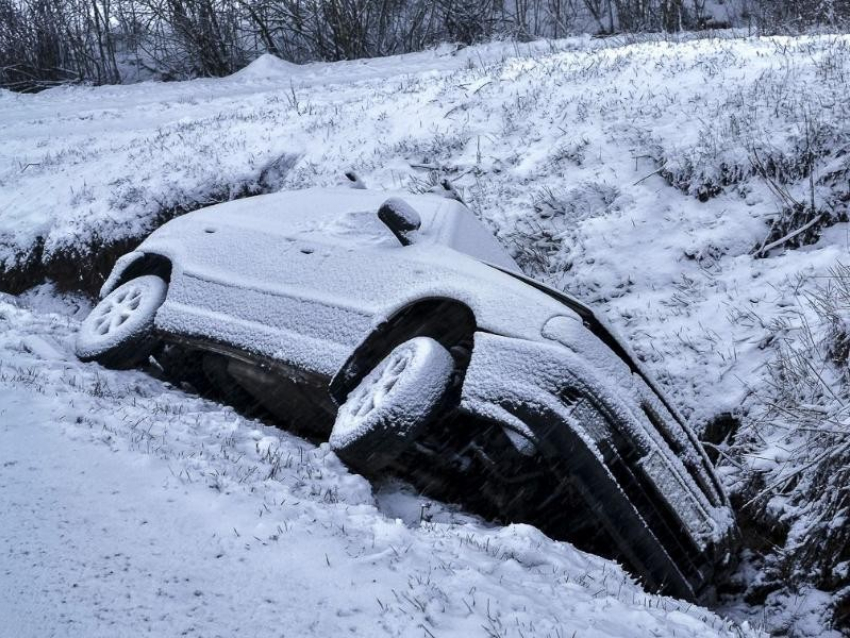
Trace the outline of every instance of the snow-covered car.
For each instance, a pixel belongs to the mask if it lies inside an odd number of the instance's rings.
[[[388,468],[408,474],[422,489],[456,495],[494,516],[532,522],[551,535],[621,559],[650,586],[693,600],[711,599],[717,575],[731,560],[735,526],[728,501],[697,437],[623,343],[588,307],[571,297],[525,277],[490,232],[458,200],[433,194],[414,195],[339,188],[276,193],[220,204],[171,220],[152,233],[136,250],[120,257],[101,291],[101,300],[82,324],[76,345],[79,358],[121,368],[174,355],[196,365],[206,383],[250,396],[279,420],[328,443],[344,462],[367,475]]]

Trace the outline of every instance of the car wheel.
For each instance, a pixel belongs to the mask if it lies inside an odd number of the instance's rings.
[[[154,316],[165,299],[167,288],[165,280],[153,275],[146,275],[132,279],[117,288],[101,300],[82,323],[76,340],[76,354],[81,361],[95,361],[107,367],[122,369],[130,368],[146,359],[153,351],[158,342],[153,334]]]
[[[352,390],[338,412],[330,439],[330,446],[344,462],[358,471],[375,472],[385,467],[405,449],[444,406],[454,368],[454,361],[450,353],[435,340],[427,337],[416,337],[397,346]]]

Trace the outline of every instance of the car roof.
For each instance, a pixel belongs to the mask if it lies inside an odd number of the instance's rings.
[[[416,245],[437,244],[447,246],[481,261],[519,272],[517,265],[497,240],[466,206],[455,200],[433,194],[414,194],[397,191],[377,191],[338,187],[334,188],[314,188],[263,195],[229,202],[197,211],[184,217],[184,223],[220,224],[259,231],[268,234],[349,247],[398,247],[398,241],[378,218],[377,211],[381,204],[392,196],[402,198],[419,213],[422,223],[415,240]]]

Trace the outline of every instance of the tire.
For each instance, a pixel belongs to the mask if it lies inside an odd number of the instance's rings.
[[[145,275],[131,280],[118,287],[98,303],[81,325],[76,340],[76,355],[83,362],[93,361],[110,368],[127,369],[147,359],[156,347],[157,341],[154,335],[154,317],[165,299],[167,288],[165,280],[153,275]]]
[[[349,393],[345,402],[338,411],[330,438],[330,446],[345,463],[357,471],[372,473],[381,470],[401,454],[444,407],[454,369],[454,361],[450,353],[435,340],[427,337],[416,337],[397,346]]]

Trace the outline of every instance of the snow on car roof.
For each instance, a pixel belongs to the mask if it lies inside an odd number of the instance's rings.
[[[401,197],[420,214],[422,225],[416,236],[416,243],[445,245],[483,261],[517,272],[519,268],[494,237],[467,208],[457,201],[432,194],[413,194],[396,191],[374,191],[346,188],[314,188],[258,196],[225,203],[200,210],[185,216],[181,221],[187,224],[223,224],[288,237],[297,237],[330,244],[397,247],[399,242],[376,214],[381,204],[391,197]]]

